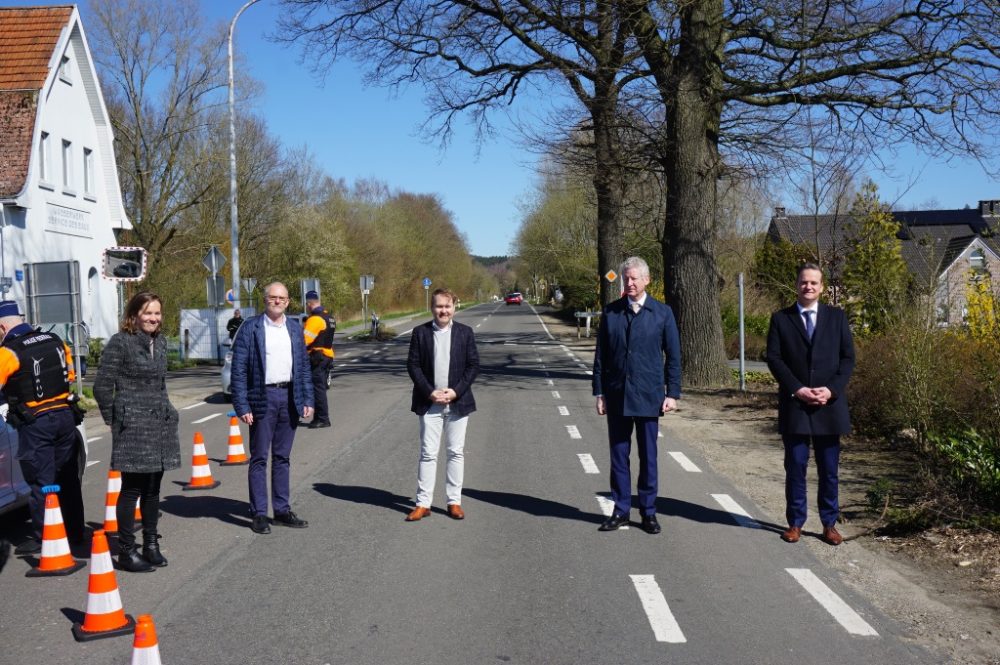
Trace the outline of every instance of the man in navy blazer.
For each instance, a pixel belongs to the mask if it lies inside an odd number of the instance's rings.
[[[436,289],[431,298],[433,320],[417,327],[412,331],[407,362],[408,373],[413,383],[411,410],[420,417],[420,436],[421,440],[415,508],[408,514],[406,521],[418,521],[430,515],[436,477],[437,457],[442,437],[446,444],[447,455],[446,476],[447,514],[454,519],[464,519],[465,514],[461,506],[461,494],[464,477],[464,444],[469,415],[477,409],[471,387],[479,371],[479,358],[472,328],[453,320],[457,297],[448,289]]]
[[[783,541],[797,543],[807,516],[806,477],[810,441],[814,449],[818,475],[818,507],[825,542],[835,546],[844,540],[835,527],[839,515],[838,494],[838,475],[840,435],[849,433],[851,426],[846,394],[847,385],[855,364],[854,346],[847,318],[842,309],[818,303],[824,289],[822,271],[816,264],[808,263],[799,268],[796,286],[798,303],[772,314],[767,343],[767,363],[779,386],[779,428],[784,444],[784,456],[787,530],[782,534]]]
[[[630,452],[633,426],[636,431],[640,466],[637,487],[643,529],[652,535],[661,531],[656,516],[655,501],[658,493],[657,458],[658,417],[676,409],[676,400],[680,397],[681,363],[679,335],[671,308],[646,294],[645,289],[650,280],[648,264],[640,257],[629,257],[621,267],[625,296],[603,308],[596,344],[592,384],[598,415],[607,415],[611,465],[611,490],[614,506],[612,513],[600,526],[600,531],[612,531],[628,523],[631,504]]]
[[[265,312],[246,321],[238,330],[234,339],[231,377],[232,401],[237,416],[250,426],[249,442],[251,455],[248,476],[253,531],[262,534],[270,533],[268,514],[267,465],[271,456],[272,504],[275,524],[304,529],[308,524],[290,510],[290,487],[289,458],[299,418],[311,418],[313,411],[313,387],[302,327],[297,321],[284,315],[289,301],[287,288],[277,281],[264,288]]]

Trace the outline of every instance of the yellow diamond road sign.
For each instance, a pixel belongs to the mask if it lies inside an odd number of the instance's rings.
[[[604,276],[607,281],[612,282],[616,280],[618,276],[616,272],[613,270],[609,270]]]

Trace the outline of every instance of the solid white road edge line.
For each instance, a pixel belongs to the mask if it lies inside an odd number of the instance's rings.
[[[877,636],[879,634],[809,569],[786,568],[786,571],[794,577],[799,584],[851,634],[867,636]]]
[[[632,581],[651,626],[655,637],[658,642],[676,643],[683,643],[687,641],[673,615],[659,586],[656,582],[654,575],[633,575],[629,576]]]
[[[675,459],[680,466],[686,471],[695,473],[699,473],[701,472],[700,468],[696,465],[682,452],[669,452],[668,454]]]

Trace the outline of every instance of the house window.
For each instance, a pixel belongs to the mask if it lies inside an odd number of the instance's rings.
[[[986,269],[986,260],[985,253],[982,248],[978,248],[973,249],[969,256],[970,269],[976,272],[984,272]]]
[[[41,137],[39,145],[39,180],[43,185],[49,183],[51,179],[51,169],[50,138],[48,132],[41,132]]]
[[[71,85],[73,83],[69,57],[64,55],[61,60],[58,70],[58,77],[64,82]]]
[[[63,192],[69,194],[73,194],[73,171],[72,146],[72,142],[63,139],[62,144],[62,164]]]
[[[86,197],[94,198],[94,160],[93,151],[88,148],[83,148],[83,177],[84,193]]]

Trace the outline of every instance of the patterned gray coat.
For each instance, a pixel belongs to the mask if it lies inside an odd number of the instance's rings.
[[[167,366],[166,341],[162,335],[151,337],[142,331],[135,333],[118,332],[109,340],[103,352],[93,391],[105,423],[111,427],[112,439],[111,469],[130,473],[149,473],[178,468],[181,462],[178,434],[178,413],[169,401],[165,383]]]

